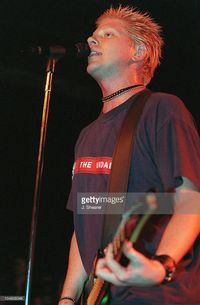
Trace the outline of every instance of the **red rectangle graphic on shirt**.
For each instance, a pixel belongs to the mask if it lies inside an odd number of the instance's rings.
[[[102,174],[110,174],[111,167],[112,163],[112,158],[110,157],[81,157],[76,160],[74,164],[74,174],[81,173]]]

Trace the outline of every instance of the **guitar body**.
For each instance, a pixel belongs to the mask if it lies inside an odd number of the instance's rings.
[[[110,284],[99,278],[96,278],[90,291],[89,290],[89,294],[84,292],[81,299],[81,305],[104,305],[109,304],[109,288]]]
[[[103,257],[105,255],[99,251],[98,252],[94,260],[92,272],[91,272],[87,282],[85,284],[83,292],[81,298],[81,305],[105,305],[109,303],[107,302],[102,302],[102,301],[107,294],[108,297],[109,291],[109,286],[111,285],[98,277],[95,277],[95,272],[96,264],[98,259]],[[108,298],[109,297],[105,298],[108,299]]]

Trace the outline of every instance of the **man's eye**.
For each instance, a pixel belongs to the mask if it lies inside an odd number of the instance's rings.
[[[109,32],[107,32],[103,35],[106,37],[112,37],[113,35],[113,33]]]

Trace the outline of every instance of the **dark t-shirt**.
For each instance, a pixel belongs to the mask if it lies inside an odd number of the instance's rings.
[[[200,187],[200,141],[191,116],[180,99],[173,95],[161,93],[153,93],[146,104],[137,129],[133,151],[129,183],[129,192],[144,192],[154,188],[162,192],[181,185],[182,181],[181,176],[187,177],[198,187]],[[106,192],[108,179],[112,162],[112,156],[116,139],[125,116],[138,93],[124,103],[107,113],[101,113],[98,118],[87,127],[82,130],[76,145],[73,181],[67,208],[74,211],[74,224],[80,253],[86,272],[90,272],[95,254],[100,246],[103,220],[103,215],[80,215],[77,211],[77,192],[84,193]],[[168,284],[149,288],[128,287],[112,287],[112,302],[122,304],[144,304],[200,304],[200,298],[198,288],[194,283],[198,283],[200,271],[200,257],[199,252],[200,243],[198,239],[194,246],[181,262],[177,272],[176,280]],[[150,255],[154,253],[167,223],[170,219],[167,215],[153,217],[149,225],[144,231],[142,241],[144,252]],[[145,230],[149,233],[145,236]]]

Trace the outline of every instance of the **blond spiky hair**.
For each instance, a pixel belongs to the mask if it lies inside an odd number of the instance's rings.
[[[120,5],[119,7],[115,8],[111,7],[104,12],[96,21],[97,27],[103,19],[108,18],[116,18],[121,20],[125,22],[128,35],[132,38],[136,45],[142,45],[146,47],[147,53],[147,57],[144,62],[143,67],[143,72],[144,80],[145,84],[148,84],[153,76],[154,72],[156,68],[160,63],[161,53],[161,49],[163,45],[163,40],[161,36],[161,27],[156,23],[154,21],[147,13],[142,13],[134,8],[128,6],[124,6]]]

